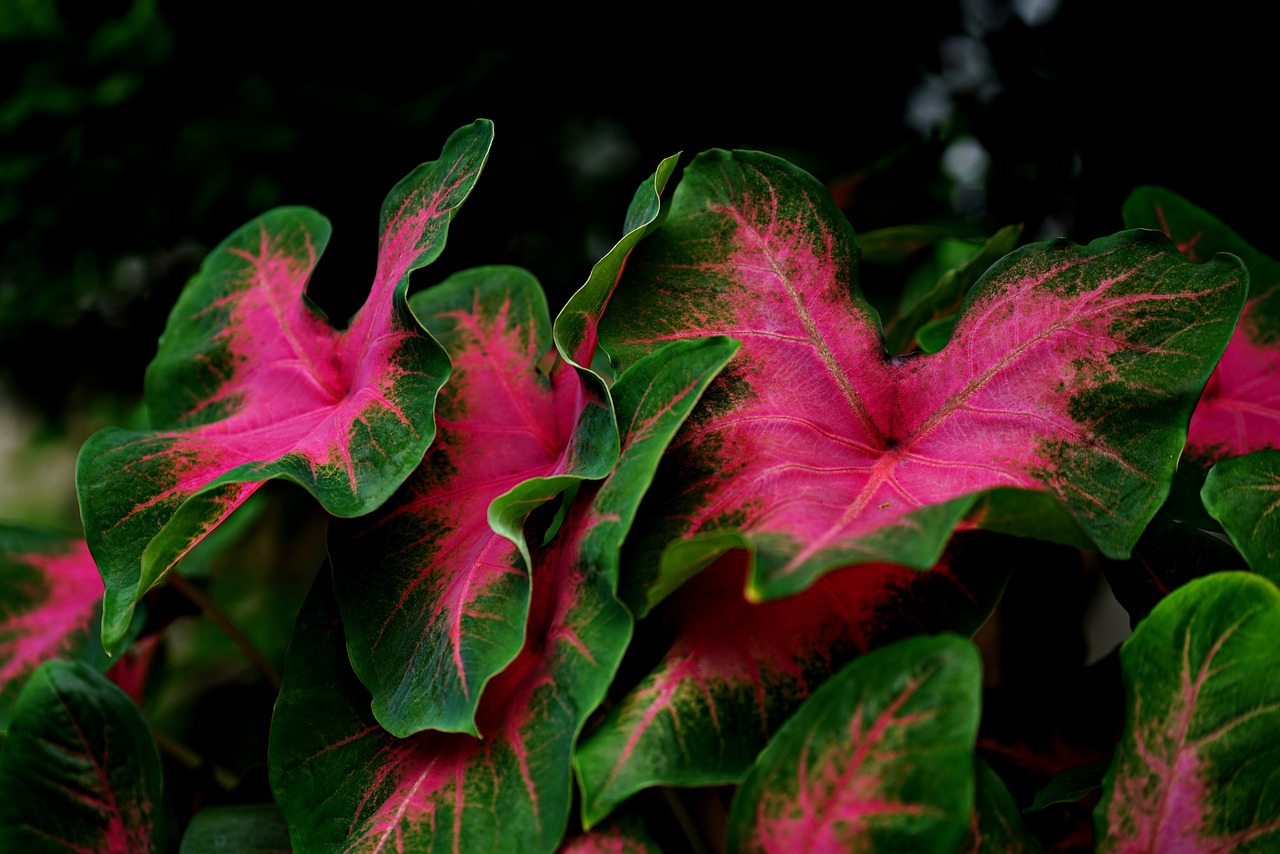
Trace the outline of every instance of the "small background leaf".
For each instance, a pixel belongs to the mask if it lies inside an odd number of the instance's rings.
[[[776,735],[743,780],[730,808],[728,849],[735,851],[878,850],[954,851],[969,830],[974,794],[973,746],[979,718],[981,666],[977,651],[968,641],[953,635],[912,637],[854,660],[819,689]]]
[[[16,852],[41,851],[87,851],[135,854],[166,851],[170,834],[162,800],[163,784],[159,757],[148,727],[132,701],[119,689],[83,662],[56,660],[44,663],[29,680],[20,695],[0,755],[0,850]]]
[[[1215,464],[1209,472],[1201,495],[1206,509],[1221,524],[1234,545],[1243,554],[1252,570],[1266,577],[1274,583],[1280,583],[1280,450],[1265,450],[1223,460]]]
[[[1252,573],[1226,572],[1192,580],[1163,599],[1119,650],[1127,688],[1126,732],[1104,781],[1103,797],[1094,814],[1100,852],[1185,850],[1235,852],[1274,850],[1280,833],[1280,746],[1274,736],[1280,724],[1280,683],[1274,678],[1276,638],[1280,636],[1280,592],[1268,581]]]

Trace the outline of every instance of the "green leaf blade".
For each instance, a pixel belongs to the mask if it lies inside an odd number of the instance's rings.
[[[1224,572],[1189,581],[1160,602],[1120,649],[1128,704],[1125,732],[1104,782],[1103,797],[1094,814],[1100,851],[1271,851],[1280,837],[1280,751],[1273,736],[1280,723],[1280,687],[1273,678],[1275,639],[1280,635],[1280,592],[1269,582],[1250,573]]]
[[[0,753],[0,851],[105,852],[136,854],[165,851],[169,835],[162,802],[163,784],[159,757],[148,727],[134,704],[123,692],[83,662],[56,660],[44,664],[30,679],[19,698],[7,738]]]
[[[981,667],[976,649],[961,637],[945,636],[911,638],[857,659],[819,689],[781,730],[743,780],[730,808],[729,847],[733,851],[874,850],[954,851],[969,830],[974,794],[973,750],[979,715]]]

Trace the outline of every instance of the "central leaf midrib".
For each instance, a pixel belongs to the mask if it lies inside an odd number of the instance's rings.
[[[805,339],[815,352],[847,403],[856,421],[877,446],[885,447],[886,437],[874,420],[841,367],[789,277],[784,274],[768,241],[754,229],[750,230],[760,244],[773,276],[781,283],[793,307],[805,333]]]

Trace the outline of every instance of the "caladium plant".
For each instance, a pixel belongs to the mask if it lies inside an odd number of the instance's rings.
[[[103,430],[83,446],[78,467],[82,535],[0,527],[0,726],[0,848],[57,851],[809,851],[1268,850],[1280,844],[1280,800],[1273,785],[1279,580],[1280,397],[1275,303],[1280,267],[1206,212],[1163,188],[1136,188],[1113,235],[1019,243],[1021,227],[915,243],[899,304],[873,305],[861,289],[859,240],[821,182],[766,152],[716,150],[663,160],[636,191],[619,238],[565,305],[552,307],[534,275],[513,266],[477,266],[428,285],[419,280],[486,164],[494,127],[483,119],[463,128],[392,190],[382,208],[378,263],[365,307],[339,329],[305,295],[329,229],[318,212],[288,207],[258,217],[218,246],[178,299],[146,378],[147,428]],[[1019,637],[1005,598],[1052,565],[1108,580],[1130,613],[1133,635],[1094,665],[1116,675],[1094,703],[1098,720],[1118,723],[1083,748],[1050,712],[1015,723],[991,711],[1023,684],[1015,646],[1057,639]],[[223,716],[185,729],[174,712],[241,654],[241,674],[272,706],[246,728]],[[287,551],[316,557],[285,613],[262,604]],[[266,534],[303,536],[318,519],[322,549],[263,548]],[[235,643],[205,650],[191,626],[214,623]],[[293,626],[287,649],[270,641],[282,621]]]

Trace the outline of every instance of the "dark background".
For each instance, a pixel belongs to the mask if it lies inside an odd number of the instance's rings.
[[[857,231],[907,223],[945,221],[978,234],[1023,222],[1025,240],[1062,234],[1082,242],[1121,229],[1121,202],[1140,183],[1164,184],[1215,213],[1267,251],[1276,185],[1272,125],[1276,95],[1266,27],[1229,3],[1201,4],[1193,14],[1156,4],[1061,0],[1029,13],[999,0],[806,7],[802,4],[597,8],[580,16],[475,1],[454,6],[355,4],[336,15],[290,4],[0,0],[0,377],[15,400],[55,424],[106,395],[135,402],[167,312],[206,251],[244,222],[276,204],[309,204],[333,220],[334,238],[310,288],[314,299],[340,324],[361,304],[373,275],[379,206],[385,193],[418,163],[435,158],[451,131],[481,116],[494,120],[497,134],[488,168],[453,225],[443,258],[414,279],[419,288],[476,263],[509,263],[527,267],[544,283],[554,312],[618,236],[630,195],[663,157],[715,147],[763,149],[785,156],[832,186]],[[957,139],[977,143],[990,159],[978,181],[959,188],[940,165]],[[908,118],[927,92],[933,92],[933,125]]]

